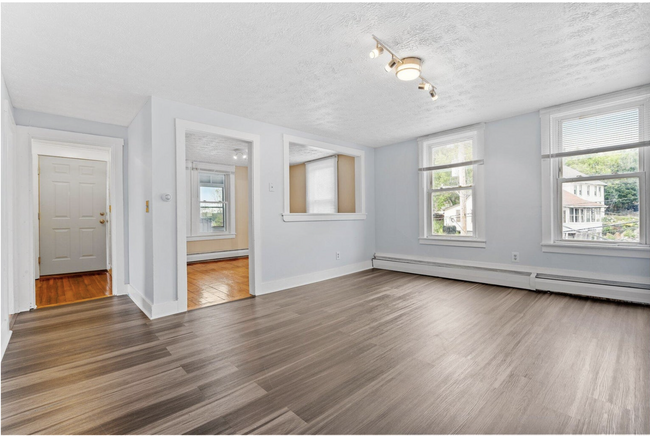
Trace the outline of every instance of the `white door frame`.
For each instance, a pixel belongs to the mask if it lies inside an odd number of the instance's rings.
[[[261,290],[261,240],[260,175],[260,136],[258,135],[180,119],[176,119],[176,183],[177,227],[177,297],[179,311],[187,310],[187,245],[186,222],[186,143],[185,139],[187,131],[215,134],[251,143],[251,148],[249,153],[249,288],[252,295],[256,294],[257,290]]]
[[[124,265],[125,253],[124,241],[123,156],[124,139],[107,137],[31,127],[26,128],[31,153],[31,166],[32,212],[29,217],[33,231],[23,240],[32,242],[31,247],[33,265],[34,279],[39,278],[38,258],[39,254],[38,191],[38,173],[39,155],[98,160],[106,161],[108,166],[109,182],[108,188],[110,193],[109,202],[111,206],[111,211],[108,215],[111,222],[110,239],[110,261],[112,272],[112,295],[119,295],[126,294]],[[35,281],[31,280],[30,308],[35,308]]]

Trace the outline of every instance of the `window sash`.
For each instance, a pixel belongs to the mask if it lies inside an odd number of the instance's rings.
[[[427,226],[425,234],[425,237],[430,238],[450,238],[454,239],[458,238],[473,239],[477,238],[476,214],[474,210],[476,206],[474,200],[471,202],[473,203],[471,216],[470,216],[473,232],[473,236],[463,235],[442,235],[433,233],[433,213],[432,194],[454,191],[471,191],[472,198],[475,199],[476,194],[474,185],[469,186],[447,188],[431,189],[432,188],[427,189],[426,201],[427,213]],[[430,180],[427,181],[428,186],[430,186]],[[432,173],[429,173],[429,179]]]
[[[645,211],[648,205],[644,204],[647,195],[646,190],[646,176],[645,172],[636,172],[634,173],[628,173],[598,176],[593,176],[573,178],[556,178],[557,183],[555,203],[557,212],[556,219],[554,242],[568,243],[571,244],[596,243],[601,245],[626,246],[633,246],[646,245],[647,237],[647,230],[644,224],[646,219],[645,215]],[[564,228],[563,213],[564,208],[562,194],[564,183],[573,183],[577,181],[584,181],[622,179],[628,178],[634,178],[638,179],[639,189],[639,241],[594,240],[582,239],[567,239],[563,237]],[[582,221],[579,208],[574,208],[576,220],[569,223],[579,223],[586,222],[586,216]],[[606,217],[603,211],[601,218]]]

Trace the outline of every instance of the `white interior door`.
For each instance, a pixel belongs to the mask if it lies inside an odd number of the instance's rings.
[[[43,156],[39,156],[40,179],[40,275],[47,275],[100,270],[107,270],[107,166],[106,162],[90,160]]]

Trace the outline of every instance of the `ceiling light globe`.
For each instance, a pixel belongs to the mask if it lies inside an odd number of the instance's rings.
[[[421,69],[421,60],[418,58],[411,57],[409,58],[404,58],[398,66],[397,64],[396,74],[397,78],[403,81],[409,81],[414,80],[420,77]]]

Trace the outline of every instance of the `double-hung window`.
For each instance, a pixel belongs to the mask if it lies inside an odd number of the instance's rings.
[[[188,240],[235,238],[235,212],[234,208],[235,176],[235,167],[215,164],[196,162],[188,162],[186,166],[188,195],[187,208],[187,232]]]
[[[650,257],[648,186],[648,171],[650,167],[650,137],[648,133],[650,110],[650,88],[644,88],[548,109],[541,111],[542,123],[542,156],[544,225],[542,246],[544,251],[634,257]],[[570,210],[570,220],[565,219],[565,210]]]
[[[427,244],[454,245],[473,247],[485,247],[484,231],[485,225],[485,215],[483,185],[483,133],[484,127],[482,124],[424,137],[419,139],[420,171],[420,243]]]

